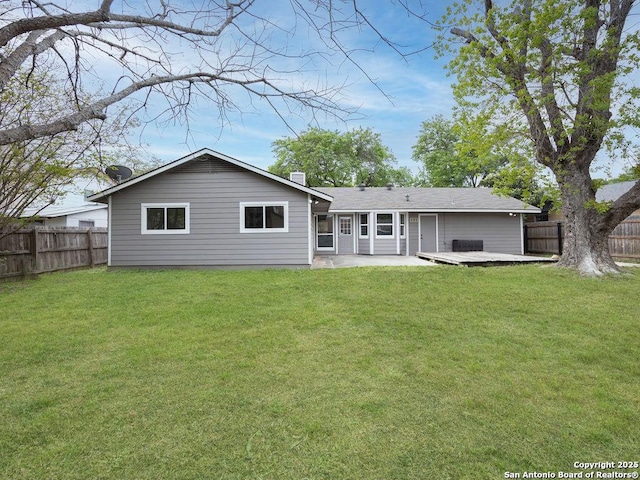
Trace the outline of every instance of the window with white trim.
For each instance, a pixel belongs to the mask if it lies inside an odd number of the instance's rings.
[[[368,217],[369,219],[368,213],[363,213],[359,214],[359,238],[368,238],[368,226],[369,228],[368,221]]]
[[[405,229],[406,225],[406,218],[405,214],[401,213],[400,214],[400,238],[404,239],[406,237],[406,233]]]
[[[394,237],[393,228],[393,213],[376,213],[376,237]]]
[[[288,202],[242,202],[240,205],[240,231],[244,233],[259,232],[288,232]]]
[[[141,234],[190,234],[190,203],[149,203],[147,204],[141,204]]]

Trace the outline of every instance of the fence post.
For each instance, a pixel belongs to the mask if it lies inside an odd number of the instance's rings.
[[[558,247],[558,251],[559,255],[563,255],[563,240],[562,223],[558,221],[557,226],[557,231]]]
[[[30,251],[31,259],[31,272],[37,272],[38,266],[38,230],[34,227],[32,231],[31,240],[31,247]]]
[[[524,244],[524,252],[526,255],[529,251],[528,244],[528,225],[526,224],[524,224],[523,240]]]
[[[87,231],[88,242],[88,246],[89,264],[92,269],[94,266],[94,261],[93,242],[92,231],[90,227]]]

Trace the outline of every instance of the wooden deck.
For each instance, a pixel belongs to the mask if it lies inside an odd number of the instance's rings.
[[[557,260],[547,257],[543,257],[527,255],[516,255],[479,251],[475,252],[440,252],[436,253],[430,252],[418,252],[416,255],[421,258],[438,263],[466,266],[470,267],[479,266],[493,266],[512,265],[526,263],[554,262]]]

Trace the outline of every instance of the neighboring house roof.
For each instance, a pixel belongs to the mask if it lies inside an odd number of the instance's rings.
[[[596,200],[600,202],[605,201],[615,201],[633,187],[637,182],[637,180],[628,181],[615,183],[604,185],[596,192]]]
[[[85,203],[87,204],[74,206],[58,205],[50,205],[42,209],[36,207],[27,209],[24,211],[22,217],[25,218],[36,215],[42,218],[55,218],[80,213],[84,213],[92,211],[105,209],[107,206],[103,204],[89,203]]]
[[[62,188],[62,191],[54,203],[50,204],[46,202],[39,200],[25,210],[20,217],[24,218],[28,218],[36,215],[43,218],[53,218],[105,209],[106,205],[87,201],[85,197],[85,192],[90,191],[94,192],[106,187],[105,183],[95,178],[88,178],[80,177],[75,179],[72,183]]]
[[[161,174],[189,162],[205,156],[210,156],[224,161],[246,170],[314,196],[330,202],[333,198],[329,195],[276,175],[236,159],[212,150],[205,148],[141,175],[124,181],[118,184],[86,198],[91,201],[105,202],[108,196],[114,193]]]
[[[319,190],[333,196],[333,201],[329,208],[329,212],[350,212],[380,210],[391,210],[433,212],[495,212],[518,213],[539,213],[540,209],[511,197],[494,194],[491,188],[430,188],[408,187],[393,187],[389,190],[385,187],[366,187],[363,191],[358,187],[318,187]]]

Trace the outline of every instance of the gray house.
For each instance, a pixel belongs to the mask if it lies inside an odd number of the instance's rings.
[[[384,187],[334,188],[317,188],[334,199],[329,203],[318,203],[324,210],[314,207],[314,221],[317,239],[315,247],[317,253],[344,254],[354,254],[414,255],[418,252],[435,252],[481,250],[500,253],[524,254],[522,217],[524,213],[540,212],[538,209],[513,198],[495,195],[491,189],[477,188],[397,188],[390,186]]]
[[[109,213],[109,267],[308,267],[316,254],[414,255],[418,251],[447,251],[459,249],[482,249],[489,252],[523,253],[522,214],[539,210],[512,198],[497,196],[487,189],[363,188],[310,188],[304,185],[304,173],[292,174],[292,179],[286,179],[209,149],[204,149],[91,196],[87,199],[107,204]]]

